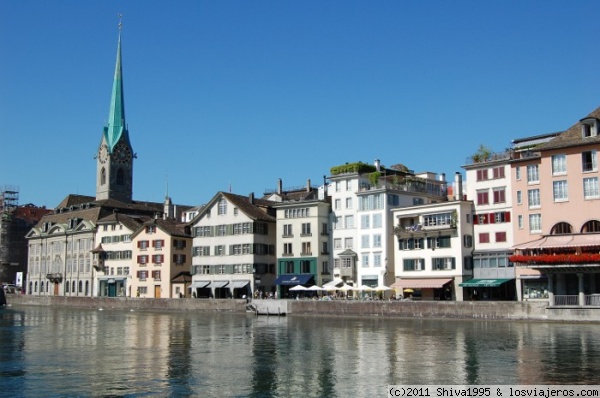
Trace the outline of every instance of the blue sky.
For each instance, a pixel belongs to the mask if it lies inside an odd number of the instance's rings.
[[[176,203],[195,205],[205,203],[221,190],[247,195],[275,188],[279,177],[285,187],[302,186],[309,179],[319,185],[332,166],[359,161],[371,163],[377,158],[386,166],[401,163],[417,172],[429,171],[453,176],[481,143],[499,152],[510,146],[511,139],[564,130],[600,105],[596,92],[600,57],[595,17],[600,14],[599,1],[350,1],[205,1],[199,0],[65,1],[0,0],[0,184],[20,187],[20,202],[54,207],[69,193],[95,195],[95,156],[107,116],[116,54],[118,14],[123,13],[122,47],[126,115],[132,144],[138,156],[134,168],[134,199],[163,201],[168,178],[169,194]]]

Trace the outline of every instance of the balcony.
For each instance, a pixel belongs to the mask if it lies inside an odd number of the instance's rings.
[[[63,279],[63,277],[62,273],[50,273],[46,276],[49,281],[53,283],[61,283]]]
[[[417,224],[408,226],[396,226],[394,230],[395,234],[399,239],[406,238],[433,236],[431,232],[438,233],[453,231],[457,229],[456,222],[452,221],[446,224],[433,225],[429,225],[425,226],[421,224]]]

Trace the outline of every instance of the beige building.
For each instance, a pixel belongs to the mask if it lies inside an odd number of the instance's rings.
[[[188,278],[187,283],[180,281],[173,282],[172,280],[188,273],[191,267],[191,246],[192,240],[188,224],[169,219],[154,219],[144,223],[131,237],[133,264],[131,271],[131,291],[135,296],[145,298],[181,298],[190,296],[188,288],[192,278]]]

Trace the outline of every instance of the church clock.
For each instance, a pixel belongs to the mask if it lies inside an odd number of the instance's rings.
[[[100,147],[98,155],[99,162],[103,164],[107,161],[109,156],[108,149],[107,145],[104,144]]]
[[[132,153],[131,149],[127,146],[123,144],[120,144],[115,147],[113,152],[114,154],[114,158],[117,163],[125,164],[130,162],[132,158]]]

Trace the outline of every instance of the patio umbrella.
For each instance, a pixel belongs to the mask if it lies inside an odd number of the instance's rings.
[[[345,292],[346,292],[350,291],[354,289],[353,287],[347,284],[343,284],[345,285],[341,285],[343,286],[338,289]]]
[[[375,291],[375,289],[369,286],[363,285],[362,285],[357,288],[358,291],[365,291],[370,292]]]
[[[316,285],[313,285],[306,289],[306,290],[313,291],[321,291],[325,290],[325,289]]]
[[[326,286],[328,287],[323,288],[323,290],[328,291],[335,291],[341,289],[339,288],[334,285],[329,285],[331,286]]]
[[[386,291],[393,290],[392,288],[384,285],[379,285],[375,287],[374,290],[379,291]]]
[[[414,293],[414,290],[409,288],[402,290],[406,293]]]
[[[289,289],[291,291],[305,291],[309,289],[301,285],[297,285]]]

